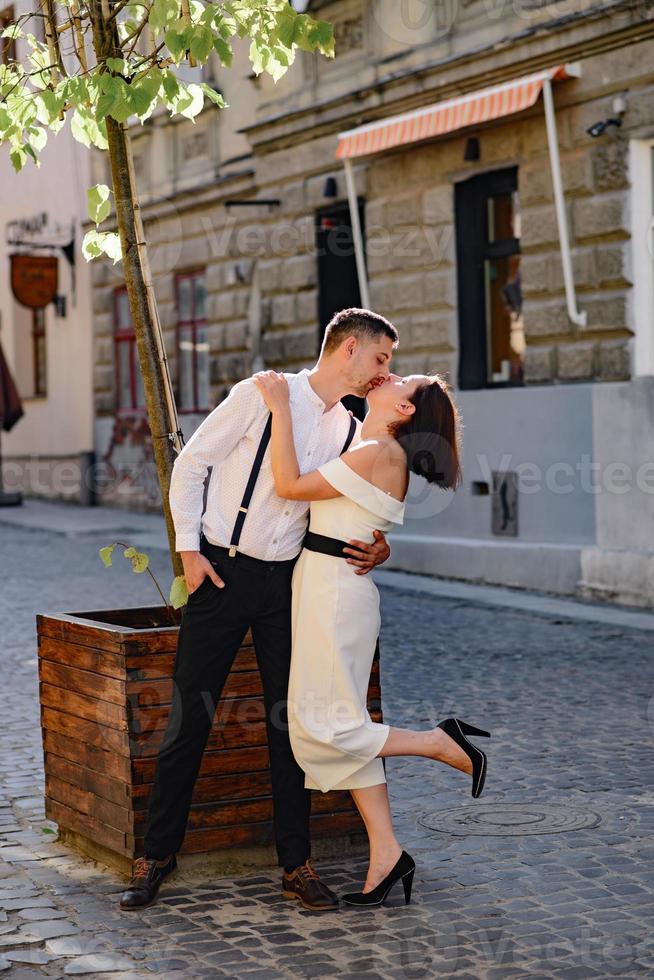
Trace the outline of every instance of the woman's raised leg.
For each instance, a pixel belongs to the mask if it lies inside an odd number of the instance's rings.
[[[379,753],[379,757],[402,756],[414,756],[427,757],[444,763],[471,775],[473,769],[471,760],[467,753],[444,731],[439,727],[422,732],[391,727],[387,739]]]

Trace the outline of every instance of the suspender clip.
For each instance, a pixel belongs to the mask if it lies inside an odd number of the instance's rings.
[[[237,550],[235,545],[231,545],[229,549],[229,557],[232,558],[236,556],[236,554]]]
[[[239,512],[241,512],[247,515],[248,509],[249,508],[242,506],[240,507],[239,508]]]

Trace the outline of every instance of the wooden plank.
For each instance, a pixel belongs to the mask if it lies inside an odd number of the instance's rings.
[[[57,640],[41,634],[38,639],[38,651],[40,659],[78,668],[120,679],[125,679],[125,668],[124,659],[122,655],[67,641]]]
[[[271,796],[254,797],[240,798],[236,800],[213,800],[209,802],[195,802],[190,809],[188,819],[188,828],[215,827],[226,825],[247,824],[272,819],[273,813],[273,802]],[[314,794],[312,801],[312,811],[317,813],[326,812],[350,811],[353,806],[350,794],[346,791],[333,791],[328,794]],[[146,808],[134,811],[134,827],[137,834],[141,825],[146,821]]]
[[[158,705],[170,705],[172,697],[173,683],[172,679],[137,681],[127,680],[127,694],[133,709]],[[221,700],[244,697],[258,697],[263,696],[263,691],[260,673],[256,670],[228,674],[221,696]],[[368,693],[368,701],[379,702],[381,692],[379,686],[370,686]]]
[[[63,781],[53,775],[46,773],[45,784],[45,795],[51,799],[65,806],[74,811],[101,822],[112,829],[126,832],[132,830],[133,822],[131,810],[125,806],[120,806],[97,796],[93,792]]]
[[[41,703],[45,706],[74,715],[100,726],[106,726],[114,728],[120,731],[127,731],[127,712],[125,706],[99,700],[44,683],[40,683],[40,690]]]
[[[233,848],[274,844],[273,826],[271,820],[258,823],[217,828],[187,831],[180,853],[200,853],[222,848]],[[313,839],[344,836],[350,834],[365,835],[365,828],[358,812],[349,812],[335,815],[326,815],[318,814],[311,817],[311,835]],[[133,842],[134,853],[143,854],[143,835],[137,835]]]
[[[223,774],[212,774],[208,776],[204,776],[200,773],[196,781],[191,802],[200,804],[217,802],[233,799],[250,799],[256,797],[270,797],[272,792],[271,776],[269,770],[261,770],[256,772]],[[133,789],[133,806],[136,811],[147,809],[147,804],[152,788],[152,783],[135,785]]]
[[[246,725],[265,719],[265,712],[263,698],[250,697],[242,698],[220,699],[214,717],[213,725],[218,727],[236,725]],[[133,708],[129,705],[130,727],[135,734],[142,734],[164,728],[167,724],[169,712],[169,706],[154,705],[148,708]]]
[[[249,747],[211,750],[206,749],[198,776],[223,775],[261,771],[269,768],[269,755],[267,746]],[[153,782],[156,763],[156,757],[134,759],[132,765],[132,781],[135,786],[144,783],[148,784]]]
[[[143,654],[136,656],[126,653],[125,662],[128,672],[128,680],[138,680],[140,675],[150,678],[172,677],[174,667],[175,653],[163,653]],[[254,648],[242,646],[237,653],[231,669],[230,673],[258,669]]]
[[[169,678],[157,680],[140,680],[127,682],[127,693],[132,707],[170,704],[172,699],[173,681]],[[256,670],[230,673],[227,678],[220,699],[226,699],[244,697],[259,697],[263,695],[260,673]]]
[[[139,657],[155,654],[163,655],[167,652],[176,652],[178,631],[162,629],[155,634],[151,631],[143,631],[143,635],[136,633],[125,634],[123,644],[125,656],[130,666],[138,667]],[[253,643],[251,631],[248,630],[240,649],[252,649]]]
[[[212,728],[206,746],[206,750],[227,749],[258,746],[267,746],[267,733],[265,723],[252,723],[243,729],[237,725],[226,728]],[[149,732],[131,736],[130,740],[131,752],[135,758],[156,756],[164,737],[164,730],[158,729]]]
[[[115,728],[98,724],[96,718],[88,719],[81,718],[78,714],[72,714],[60,709],[61,705],[58,701],[53,708],[42,704],[41,709],[41,722],[43,730],[54,732],[66,737],[81,741],[94,748],[99,748],[123,757],[130,758],[130,747],[126,726],[122,731]]]
[[[133,836],[112,828],[101,821],[80,812],[54,799],[46,797],[45,802],[46,817],[59,825],[78,832],[118,853],[131,857],[133,853],[133,847],[131,843]]]
[[[215,719],[206,744],[205,751],[267,745],[267,732],[265,722],[250,722],[246,725],[234,724],[220,725]],[[159,750],[165,734],[166,721],[156,717],[155,726],[137,731],[132,730],[130,737],[130,747],[134,758],[154,757]],[[383,720],[381,710],[372,708],[369,712],[372,720],[379,723]],[[147,725],[150,721],[145,713],[140,719],[141,725]],[[165,720],[169,709],[163,709]]]
[[[37,615],[37,636],[46,636],[64,642],[70,642],[91,647],[93,649],[105,650],[120,655],[122,643],[121,631],[114,627],[101,628],[90,622],[79,622],[73,618],[62,615],[56,616]]]
[[[88,697],[103,701],[110,702],[121,707],[125,706],[126,694],[126,682],[118,679],[79,668],[45,660],[40,660],[39,665],[39,675],[42,682]]]
[[[44,765],[46,776],[54,778],[59,781],[75,786],[85,791],[90,792],[102,799],[127,809],[132,808],[132,798],[131,785],[117,778],[102,774],[47,751],[44,758]]]
[[[46,727],[42,731],[44,752],[66,759],[89,770],[120,780],[126,784],[131,784],[132,774],[130,759],[113,751],[109,751],[102,747],[97,747],[70,735],[65,735],[57,731],[50,730]]]

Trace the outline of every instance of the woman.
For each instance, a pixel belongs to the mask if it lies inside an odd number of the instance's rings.
[[[294,753],[305,774],[305,787],[323,791],[349,789],[368,831],[370,846],[370,863],[363,891],[343,896],[344,901],[356,905],[380,905],[395,882],[402,879],[407,904],[410,900],[415,863],[399,844],[394,834],[382,758],[410,754],[439,760],[473,776],[472,796],[480,796],[486,775],[486,755],[466,739],[465,734],[489,735],[457,719],[446,719],[434,729],[422,732],[399,729],[372,721],[366,707],[367,689],[380,624],[379,593],[370,576],[358,576],[342,554],[348,538],[372,542],[375,528],[384,531],[402,522],[410,470],[443,488],[454,489],[461,483],[458,438],[459,416],[446,385],[439,376],[391,376],[368,394],[369,409],[358,442],[341,457],[301,476],[294,444],[286,378],[271,371],[255,375],[255,382],[272,413],[271,459],[277,494],[287,499],[311,500],[310,528],[294,570],[292,619],[293,641],[288,698],[289,734]]]

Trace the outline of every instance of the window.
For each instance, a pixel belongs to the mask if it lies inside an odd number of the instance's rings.
[[[15,59],[16,55],[15,46],[15,42],[13,39],[0,37],[0,64],[6,65]],[[9,26],[15,23],[14,12],[13,6],[0,10],[0,33]]]
[[[46,308],[28,308],[14,300],[13,309],[14,343],[12,368],[17,388],[22,398],[38,398],[47,396]]]
[[[523,384],[523,361],[525,345],[520,272],[520,217],[517,184],[518,167],[514,167],[475,176],[457,184],[455,191],[460,359],[459,364],[459,388],[466,389]]]
[[[192,412],[206,412],[209,408],[209,347],[206,317],[206,273],[202,270],[178,275],[176,281],[178,369],[178,398],[181,411]]]
[[[114,291],[114,327],[116,383],[116,408],[118,412],[133,412],[145,409],[145,401],[142,377],[136,346],[136,341],[126,289],[122,287]]]
[[[34,390],[34,396],[45,396],[47,387],[46,372],[46,358],[45,307],[32,310],[32,336],[33,358]]]

